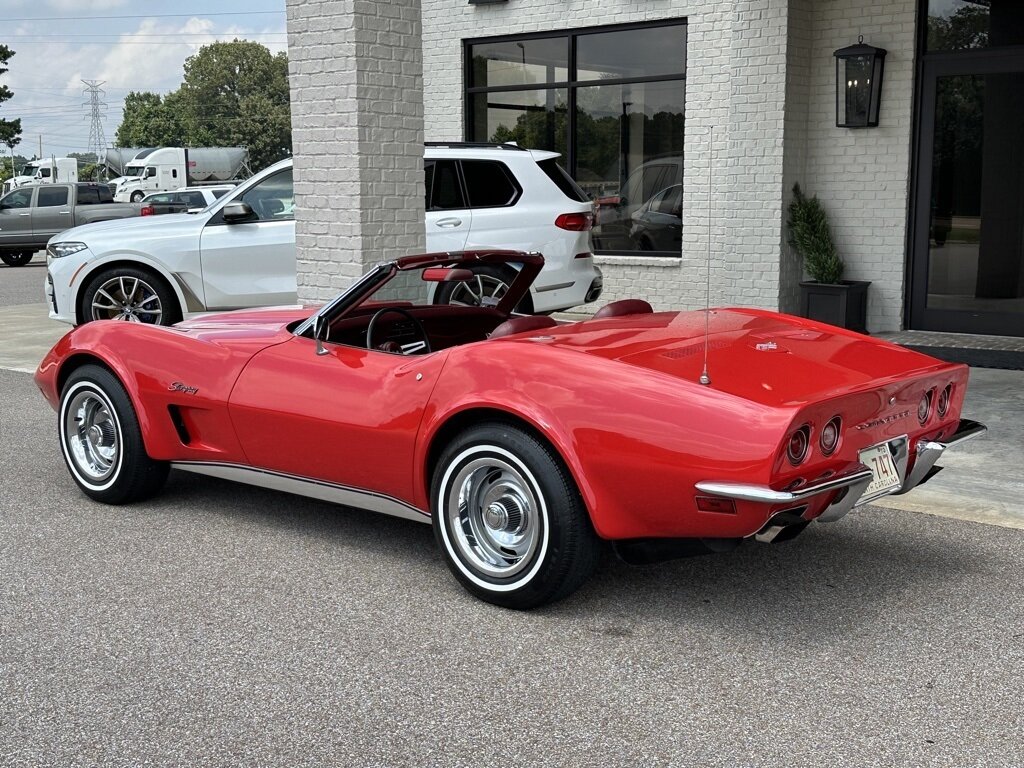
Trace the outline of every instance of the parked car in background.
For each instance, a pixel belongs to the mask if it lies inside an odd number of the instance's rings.
[[[633,220],[640,210],[657,193],[675,185],[681,185],[683,178],[682,158],[676,154],[648,160],[631,172],[617,193],[595,198],[595,222],[592,235],[594,248],[601,251],[636,250],[638,245],[631,235]]]
[[[237,185],[214,185],[201,187],[187,187],[171,192],[161,192],[151,193],[142,199],[141,216],[160,215],[168,213],[197,212],[204,209],[229,192],[235,189]]]
[[[662,251],[681,252],[682,218],[682,184],[677,184],[657,193],[634,213],[631,220],[630,237],[637,249],[644,251]]]
[[[99,319],[123,319],[170,325],[193,312],[274,305],[296,301],[294,202],[291,159],[268,168],[197,214],[147,217],[139,221],[65,232],[48,247],[49,276],[46,288],[52,318],[73,324]],[[513,145],[454,144],[428,145],[425,151],[426,211],[426,243],[432,251],[455,251],[480,247],[502,247],[543,253],[546,266],[518,309],[525,312],[551,312],[595,300],[602,291],[602,278],[588,246],[593,206],[556,161],[556,153],[524,150]],[[430,286],[430,299],[438,304],[486,305],[496,303],[519,273],[515,262],[473,264],[474,281]]]
[[[983,433],[986,427],[961,417],[969,370],[889,343],[823,324],[754,308],[655,313],[640,299],[612,302],[586,321],[560,324],[550,317],[512,315],[544,264],[538,254],[479,251],[403,257],[380,263],[324,307],[232,312],[198,318],[169,329],[124,323],[91,323],[66,334],[41,362],[34,380],[55,412],[60,450],[73,480],[89,498],[124,505],[159,493],[171,467],[363,508],[433,525],[440,551],[454,577],[475,596],[504,607],[527,609],[565,597],[582,585],[599,562],[606,541],[627,561],[642,562],[793,539],[814,522],[832,523],[863,503],[910,490],[931,478],[944,450]],[[479,264],[520,267],[511,287],[494,306],[441,306],[425,303],[423,285],[471,282]],[[713,338],[709,383],[701,383],[707,337]],[[376,544],[394,560],[402,555],[382,536]]]
[[[141,206],[137,204],[115,203],[107,187],[103,184],[85,183],[68,184],[37,184],[21,187],[0,198],[0,260],[11,266],[20,266],[28,263],[35,252],[45,248],[48,240],[56,234],[79,225],[140,216]]]

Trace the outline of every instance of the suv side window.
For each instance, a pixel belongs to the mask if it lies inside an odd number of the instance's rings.
[[[455,161],[451,160],[428,160],[425,164],[425,180],[426,210],[462,209],[467,207],[464,200]]]
[[[521,195],[521,189],[505,164],[498,161],[462,160],[462,168],[471,208],[498,207],[511,206],[515,204]]]
[[[68,201],[68,188],[63,186],[41,186],[37,198],[37,207],[54,207],[66,205]]]
[[[33,188],[29,187],[27,188],[19,189],[5,196],[0,202],[6,208],[30,208],[33,192]]]
[[[189,208],[205,208],[207,204],[201,192],[195,191],[190,192],[180,193],[180,198],[182,202],[186,203]]]
[[[294,193],[292,168],[288,168],[272,175],[244,193],[239,201],[249,205],[260,221],[277,221],[294,219]]]

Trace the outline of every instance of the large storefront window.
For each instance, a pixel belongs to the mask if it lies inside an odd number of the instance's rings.
[[[596,221],[591,240],[596,253],[632,253],[642,251],[647,255],[680,256],[681,249],[686,23],[677,21],[466,41],[466,134],[468,141],[515,142],[524,147],[559,152],[562,163],[595,204]]]

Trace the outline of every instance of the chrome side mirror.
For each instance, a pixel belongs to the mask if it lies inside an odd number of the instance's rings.
[[[316,342],[316,355],[321,356],[329,354],[329,350],[326,349],[323,344],[323,339],[328,329],[328,325],[323,315],[318,314],[313,317],[313,336]]]

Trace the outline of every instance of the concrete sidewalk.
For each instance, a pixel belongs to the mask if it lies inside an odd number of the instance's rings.
[[[1021,469],[1021,452],[1024,447],[1024,372],[973,368],[963,416],[988,424],[990,431],[987,435],[951,451],[938,462],[946,469],[927,484],[904,496],[891,496],[877,501],[876,506],[931,514],[1020,529],[1024,529],[1024,473]],[[71,328],[48,318],[46,304],[0,307],[0,369],[32,373],[44,354]]]

